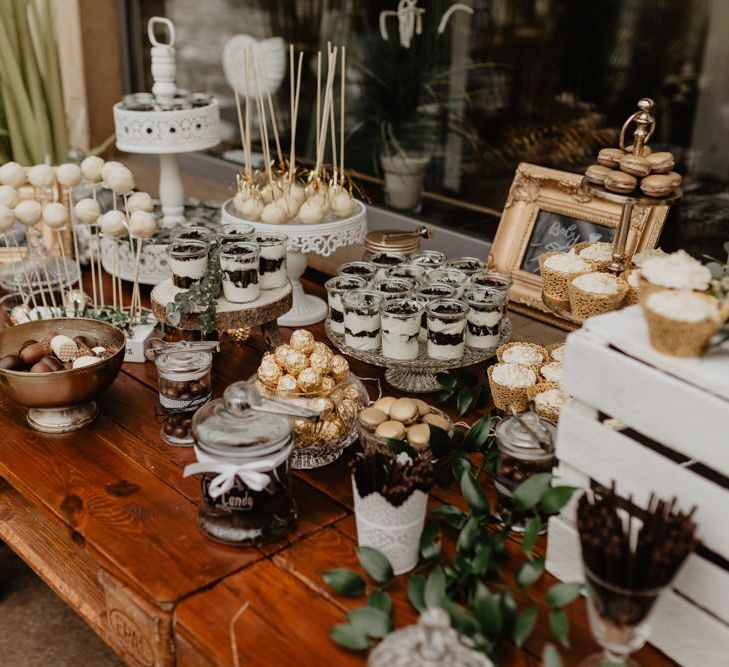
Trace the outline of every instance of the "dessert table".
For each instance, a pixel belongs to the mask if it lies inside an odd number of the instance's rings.
[[[63,435],[42,434],[26,427],[25,410],[1,395],[0,404],[4,419],[0,450],[0,537],[130,665],[157,666],[234,665],[230,631],[231,620],[243,608],[234,626],[239,664],[364,665],[365,654],[348,652],[329,639],[329,631],[356,602],[331,593],[319,574],[332,567],[347,566],[360,571],[355,555],[356,535],[347,462],[351,454],[320,470],[294,471],[294,491],[300,513],[299,527],[287,540],[260,548],[235,549],[210,541],[197,529],[195,520],[200,488],[198,479],[182,477],[182,466],[193,461],[192,449],[162,443],[154,410],[157,399],[157,382],[154,364],[127,364],[101,401],[101,416],[87,429]],[[219,395],[227,383],[252,376],[266,347],[258,331],[240,348],[226,341],[214,366],[214,395]],[[589,631],[583,599],[569,606],[572,648],[560,648],[566,665],[573,665],[597,648]],[[522,651],[509,644],[496,655],[500,665],[539,665],[543,643],[553,640],[543,613],[537,628]],[[413,622],[416,616],[406,597],[407,577],[400,577],[388,591],[392,594],[396,628]],[[564,334],[513,314],[514,330],[521,337],[549,344]],[[463,505],[459,489],[454,485],[434,488],[430,502]],[[645,667],[674,664],[650,645],[635,656]],[[514,557],[506,561],[505,579],[513,582],[520,537],[508,541]],[[383,377],[383,371],[351,360],[353,373],[366,378]],[[543,593],[557,580],[545,574],[531,603],[546,608]],[[308,274],[306,291],[323,296],[322,274]],[[310,328],[319,340],[326,340],[322,324]],[[493,497],[491,483],[484,474],[481,481]],[[540,537],[536,551],[543,555],[546,541]],[[367,381],[369,392],[376,395],[376,385]]]

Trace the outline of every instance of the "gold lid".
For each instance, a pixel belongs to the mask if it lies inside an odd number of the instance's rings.
[[[373,230],[366,235],[364,244],[367,251],[374,252],[396,252],[408,254],[415,252],[420,249],[420,242],[421,238],[432,238],[432,230],[424,226],[420,226],[411,232],[405,232],[401,230],[391,229],[385,229]]]

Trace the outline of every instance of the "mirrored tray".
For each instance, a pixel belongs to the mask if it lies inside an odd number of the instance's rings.
[[[468,367],[485,361],[496,355],[496,348],[510,340],[512,331],[510,319],[505,317],[499,343],[489,348],[479,349],[466,346],[463,357],[452,360],[433,359],[427,356],[426,343],[420,341],[420,350],[417,358],[409,361],[396,360],[385,356],[378,352],[371,352],[354,349],[344,344],[344,336],[333,332],[328,318],[325,322],[325,331],[330,341],[342,354],[375,366],[386,368],[385,379],[392,387],[408,393],[428,393],[438,391],[443,388],[436,378],[436,374],[445,370]]]

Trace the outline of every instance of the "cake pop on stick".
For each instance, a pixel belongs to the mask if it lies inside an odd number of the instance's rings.
[[[102,234],[107,237],[113,240],[114,244],[113,271],[111,274],[112,282],[112,302],[114,310],[123,310],[123,304],[121,301],[121,287],[117,288],[117,279],[120,283],[122,281],[116,277],[119,271],[119,247],[117,239],[124,235],[126,231],[126,217],[121,211],[115,210],[105,212],[101,217],[100,224]]]
[[[65,248],[61,230],[66,226],[69,216],[68,211],[64,205],[58,202],[52,202],[44,205],[42,209],[42,220],[56,235],[56,241],[59,248],[69,292],[70,294],[73,285],[66,260]],[[59,280],[61,283],[61,290],[62,302],[66,303],[63,287],[63,280],[61,276],[61,272],[58,267],[58,258],[56,255],[56,270],[59,275]]]
[[[266,115],[264,110],[258,64],[255,54],[255,52],[251,51],[254,71],[254,77],[256,84],[257,97],[256,99],[259,127],[261,133],[262,145],[266,170],[268,178],[268,185],[273,189],[273,176],[271,168],[271,162],[268,136]]]
[[[128,207],[130,214],[140,210],[152,213],[154,210],[154,206],[152,198],[147,192],[137,191],[130,195],[128,199]]]
[[[75,213],[80,222],[88,226],[89,230],[89,236],[90,264],[92,283],[92,294],[94,307],[96,311],[99,305],[97,289],[96,270],[96,264],[94,260],[94,246],[92,242],[92,236],[91,227],[98,229],[97,223],[101,215],[101,210],[97,200],[92,198],[87,198],[79,201],[75,207]],[[96,237],[98,240],[98,231]]]
[[[74,216],[74,210],[72,194],[73,189],[81,183],[82,175],[81,169],[78,165],[71,163],[59,165],[56,175],[59,184],[64,187],[68,203],[71,221],[71,230],[78,277],[79,289],[83,290],[82,283],[82,274],[81,269],[79,247]]]
[[[157,230],[157,223],[155,217],[151,212],[139,209],[133,212],[129,220],[129,228],[130,238],[136,238],[137,244],[137,250],[135,258],[134,271],[134,277],[132,297],[130,312],[130,319],[133,320],[136,314],[137,309],[141,308],[141,297],[139,289],[139,272],[141,257],[141,252],[144,239],[148,239],[153,237]]]
[[[32,235],[30,230],[41,220],[42,214],[42,208],[40,203],[34,200],[23,200],[16,205],[13,211],[15,216],[26,229],[26,236],[30,257],[30,251],[32,244]],[[48,306],[43,284],[37,262],[32,264],[35,282],[40,286],[41,301],[46,309]],[[55,308],[55,297],[52,290],[49,290],[52,303]],[[50,280],[46,271],[46,283],[50,286]]]
[[[27,175],[28,182],[35,188],[43,192],[51,188],[56,183],[56,178],[52,167],[47,164],[39,164],[30,167],[28,170]]]
[[[271,116],[271,120],[277,153],[277,156],[280,168],[283,169],[285,165],[277,127],[277,120],[271,93],[268,83],[266,70],[264,66],[260,72],[264,87],[265,87],[268,101],[269,112]]]
[[[92,280],[94,275],[98,275],[98,293],[101,305],[105,304],[104,287],[101,270],[100,244],[99,237],[99,229],[97,221],[100,216],[100,211],[99,214],[93,223],[88,222],[90,235],[90,240],[89,244],[90,252],[90,260],[92,272]],[[97,201],[97,187],[102,179],[102,173],[105,166],[105,161],[97,156],[93,155],[84,159],[81,164],[81,170],[84,177],[92,186],[92,197],[93,201]],[[96,290],[96,283],[94,283],[94,290]]]
[[[7,162],[0,167],[0,184],[12,186],[17,189],[21,187],[26,181],[26,170],[21,165],[16,162]]]
[[[14,231],[15,219],[12,209],[4,203],[0,203],[0,233],[2,233],[6,247],[10,247],[9,236],[11,234],[13,238],[14,244],[20,255],[20,248]],[[20,262],[28,293],[34,307],[37,307],[32,285],[29,278],[24,261],[20,257]],[[20,280],[18,283],[18,287],[23,303],[27,305],[28,299],[25,295]],[[2,186],[5,187],[13,187],[11,186]]]
[[[16,206],[19,201],[19,195],[17,190],[14,186],[8,185],[0,185],[0,204],[12,209]]]
[[[84,178],[91,183],[97,183],[101,180],[102,176],[101,177],[102,170],[105,164],[104,160],[97,156],[93,155],[86,158],[81,162],[80,168]]]

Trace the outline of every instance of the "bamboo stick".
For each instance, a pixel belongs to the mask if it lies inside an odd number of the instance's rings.
[[[345,181],[344,164],[344,144],[345,122],[345,105],[346,83],[346,47],[342,46],[341,74],[340,93],[341,97],[340,114],[340,156],[339,165],[342,183],[343,186]]]

